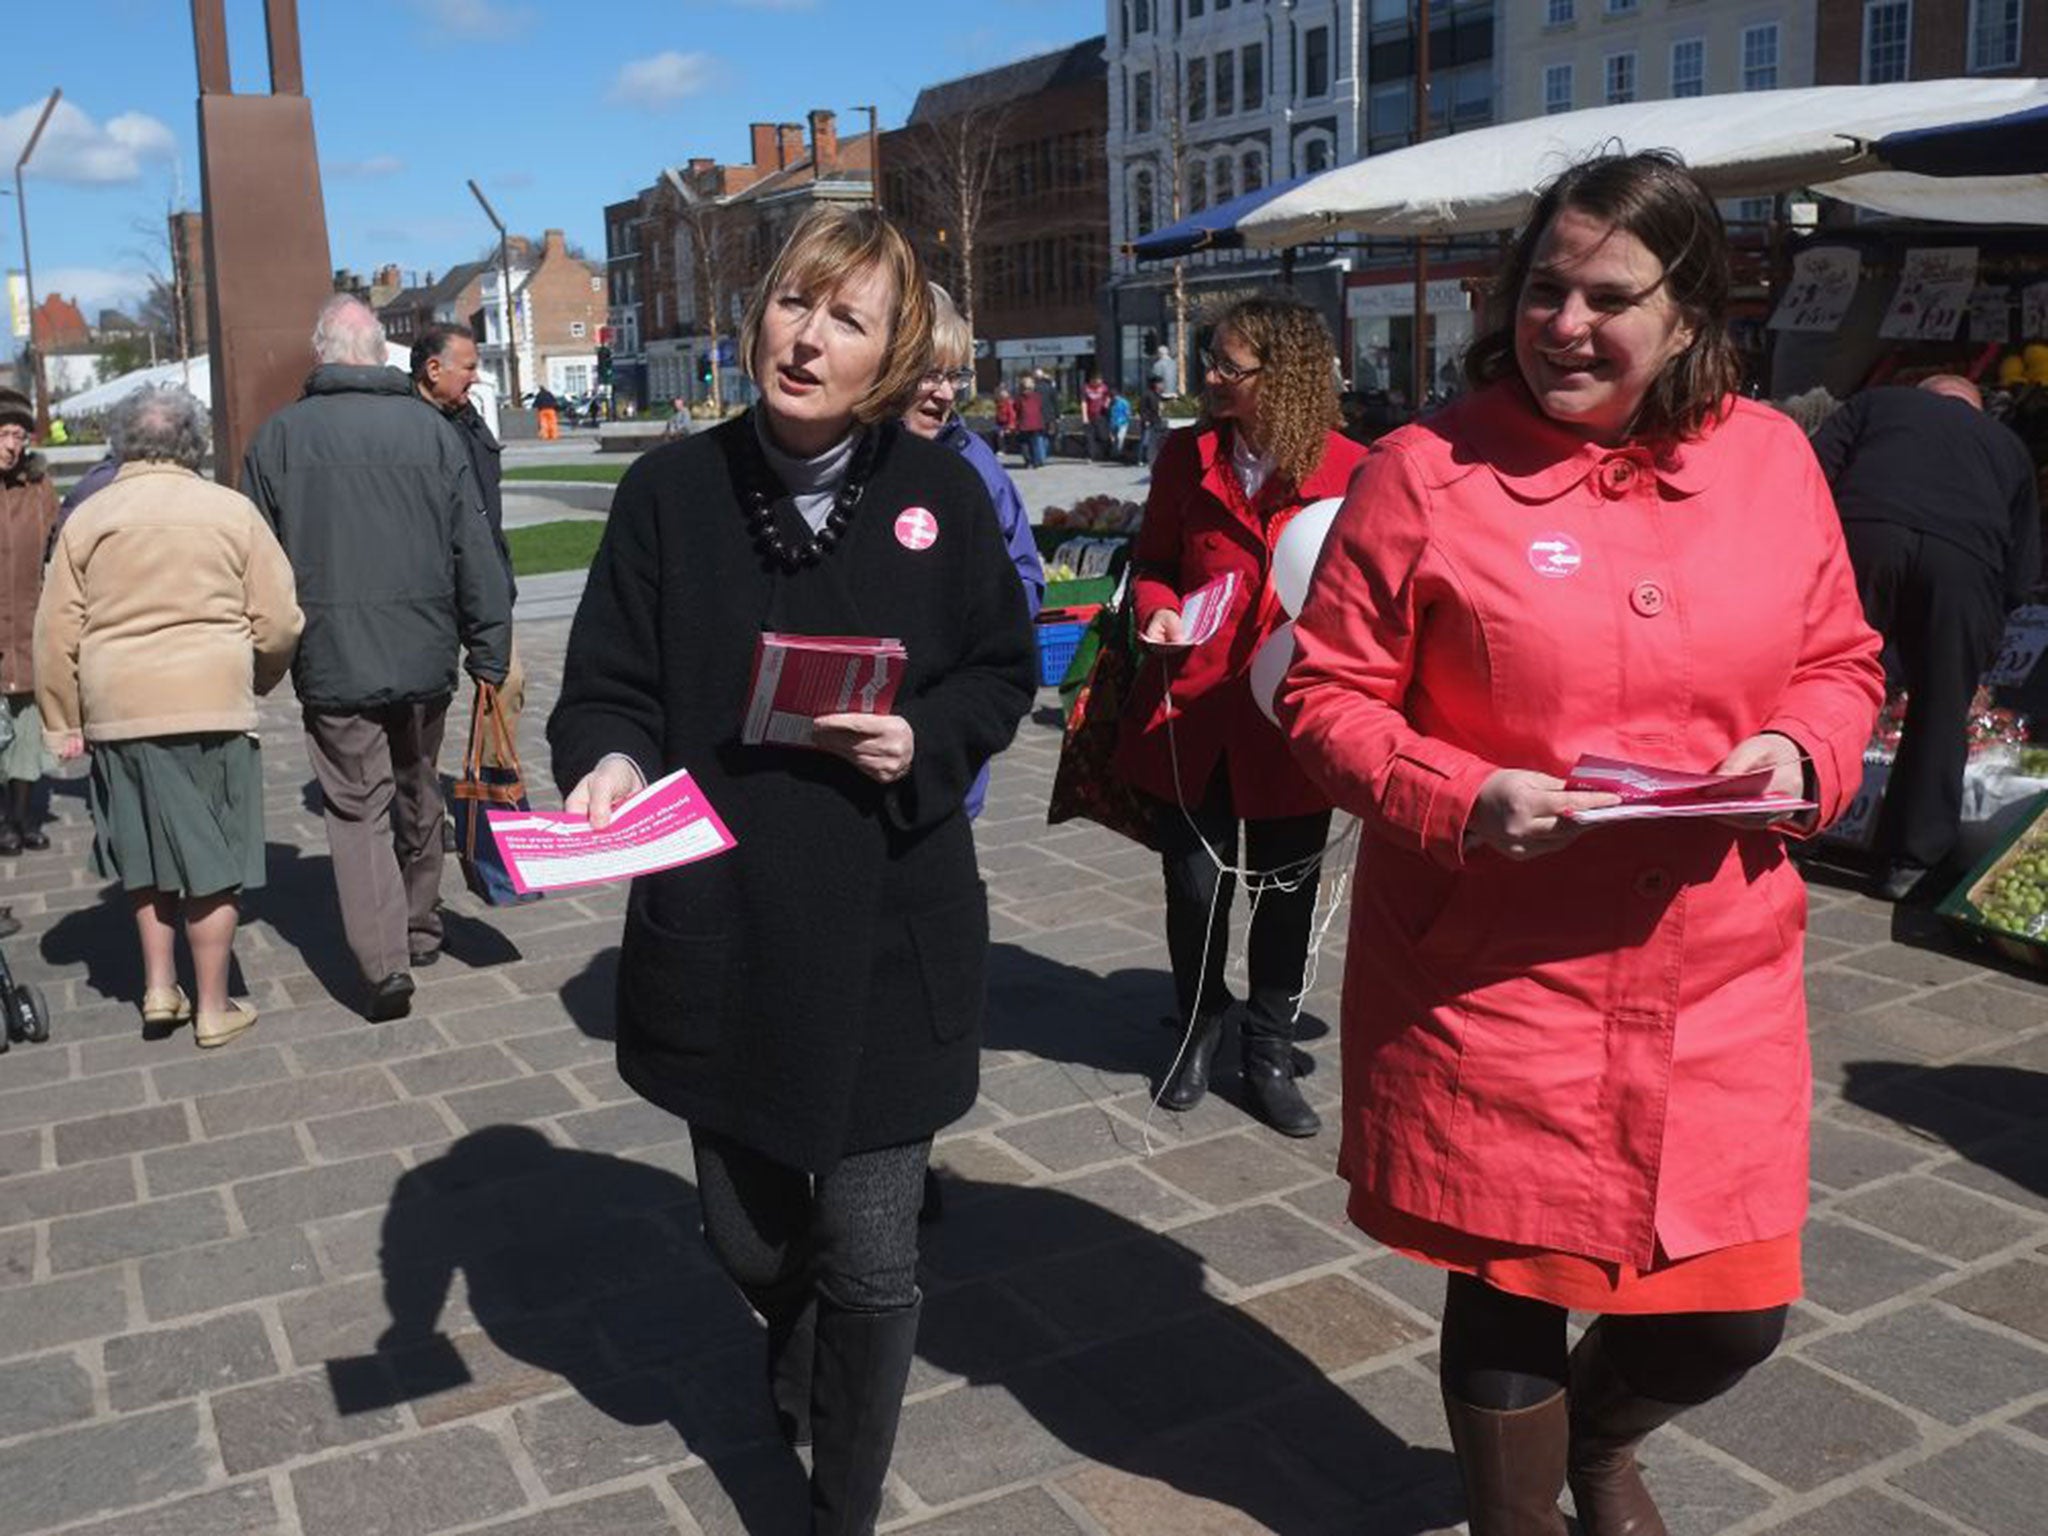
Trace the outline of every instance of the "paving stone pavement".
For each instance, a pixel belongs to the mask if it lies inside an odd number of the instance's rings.
[[[28,924],[5,953],[54,1005],[55,1038],[0,1056],[0,1531],[130,1536],[632,1535],[802,1531],[800,1469],[774,1439],[758,1377],[758,1331],[700,1245],[683,1128],[621,1087],[608,1045],[621,890],[487,912],[448,873],[448,956],[424,972],[413,1018],[377,1028],[356,1017],[296,715],[283,699],[265,707],[270,884],[248,897],[239,968],[262,1023],[218,1053],[139,1033],[139,967],[126,914],[84,870],[89,831],[75,783],[59,792],[51,852],[0,861],[0,894]],[[1147,1113],[1146,1081],[1171,1051],[1157,875],[1150,857],[1084,825],[1047,829],[1042,812],[1058,736],[1047,707],[1000,762],[980,836],[995,937],[982,1100],[937,1146],[947,1210],[925,1239],[928,1309],[887,1504],[886,1527],[931,1536],[1231,1536],[1254,1531],[1411,1536],[1454,1528],[1461,1514],[1432,1371],[1442,1280],[1346,1226],[1331,1134],[1293,1143],[1260,1129],[1222,1092],[1181,1118]],[[1652,1437],[1644,1459],[1675,1536],[2039,1536],[2048,1480],[2048,987],[1936,947],[1896,940],[1889,909],[1815,885],[1811,977],[1817,1087],[1808,1294],[1785,1350],[1733,1395]],[[1338,927],[1308,1007],[1311,1099],[1335,1103]],[[537,698],[552,697],[567,626],[558,618],[521,624]]]

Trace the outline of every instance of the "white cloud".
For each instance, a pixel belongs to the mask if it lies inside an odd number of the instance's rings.
[[[101,125],[67,99],[58,101],[28,167],[29,176],[83,185],[112,185],[138,181],[150,165],[174,161],[179,148],[175,133],[160,120],[142,113],[122,113]],[[43,107],[40,98],[0,117],[0,162],[10,167],[20,155]]]
[[[414,0],[415,6],[443,33],[475,39],[501,39],[525,30],[535,19],[535,12],[527,6],[502,4],[495,0]]]
[[[395,155],[380,154],[360,160],[329,162],[323,166],[326,176],[342,179],[381,179],[399,174],[405,167],[405,162]]]
[[[121,308],[133,317],[135,308],[151,289],[151,277],[142,270],[71,266],[36,272],[38,302],[53,294],[60,294],[77,305],[89,324],[96,323],[102,308]]]
[[[617,105],[640,107],[656,111],[665,110],[703,89],[709,82],[715,61],[709,55],[699,52],[686,53],[669,50],[649,57],[631,61],[621,67],[608,93],[608,100]]]

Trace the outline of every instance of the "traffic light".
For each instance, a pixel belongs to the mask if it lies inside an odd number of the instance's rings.
[[[613,364],[611,347],[601,344],[596,348],[596,359],[597,379],[599,383],[611,383],[613,376]]]
[[[714,361],[711,355],[707,353],[701,356],[699,360],[698,372],[699,382],[708,388],[713,381]]]

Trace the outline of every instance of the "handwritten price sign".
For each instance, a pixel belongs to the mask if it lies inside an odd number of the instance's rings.
[[[2017,686],[2028,679],[2048,646],[2048,605],[2028,605],[2014,610],[2009,617],[1996,659],[1982,677],[1987,686]]]

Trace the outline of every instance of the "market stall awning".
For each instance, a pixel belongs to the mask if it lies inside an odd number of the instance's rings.
[[[1243,217],[1304,183],[1309,177],[1297,177],[1240,195],[1195,213],[1125,245],[1124,251],[1140,260],[1165,260],[1208,249],[1235,248],[1245,244],[1237,226]]]
[[[1873,146],[1879,159],[1891,170],[1935,177],[2003,177],[2048,172],[2048,103],[1986,120],[1953,123],[1889,133]]]
[[[1539,186],[1578,160],[1610,148],[1676,150],[1719,197],[1756,196],[1808,187],[1893,214],[1981,222],[2048,223],[2048,166],[2023,174],[1925,176],[1890,168],[1879,148],[1888,136],[1936,126],[1951,130],[2048,106],[2048,85],[2025,79],[1934,79],[1877,86],[1836,86],[1720,95],[1605,106],[1502,124],[1374,156],[1313,177],[1238,219],[1238,233],[1245,245],[1275,247],[1323,239],[1340,230],[1382,235],[1451,235],[1511,229],[1527,214]]]

